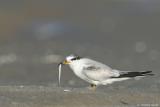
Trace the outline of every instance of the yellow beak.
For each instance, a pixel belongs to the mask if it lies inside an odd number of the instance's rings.
[[[66,60],[65,61],[64,59],[63,64],[69,64],[70,62]]]

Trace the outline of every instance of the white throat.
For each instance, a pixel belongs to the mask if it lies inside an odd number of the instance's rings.
[[[73,61],[73,62],[69,64],[69,66],[78,77],[81,73],[82,74],[81,72],[84,70],[82,70],[83,68],[83,64],[81,60],[75,60],[77,61]]]

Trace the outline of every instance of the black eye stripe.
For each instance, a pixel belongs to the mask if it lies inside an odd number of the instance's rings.
[[[70,59],[72,60],[76,60],[78,58],[72,58],[74,59]]]
[[[76,57],[71,59],[72,61],[75,60],[79,60],[80,58],[81,57]]]

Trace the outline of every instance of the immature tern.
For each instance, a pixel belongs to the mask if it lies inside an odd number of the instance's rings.
[[[73,54],[68,56],[67,56],[64,61],[59,64],[59,85],[60,83],[61,69],[61,65],[69,65],[69,66],[73,71],[75,74],[75,75],[89,83],[90,83],[91,89],[95,89],[98,85],[105,85],[113,83],[113,82],[127,80],[136,77],[143,77],[149,75],[154,75],[151,72],[153,71],[144,71],[138,72],[126,71],[122,71],[110,68],[110,67],[104,64],[94,60],[87,58],[83,58]]]

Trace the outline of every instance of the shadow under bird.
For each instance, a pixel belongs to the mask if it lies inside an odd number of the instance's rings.
[[[153,71],[144,71],[138,72],[126,71],[122,71],[110,68],[110,67],[102,63],[88,58],[84,58],[80,57],[77,55],[70,55],[66,57],[64,61],[59,64],[59,84],[60,86],[61,70],[61,66],[64,65],[69,65],[69,66],[73,71],[75,75],[89,83],[90,83],[90,87],[91,89],[95,89],[98,85],[103,85],[112,84],[113,82],[122,81],[130,79],[137,77],[144,77],[148,75],[155,75],[151,73]]]

